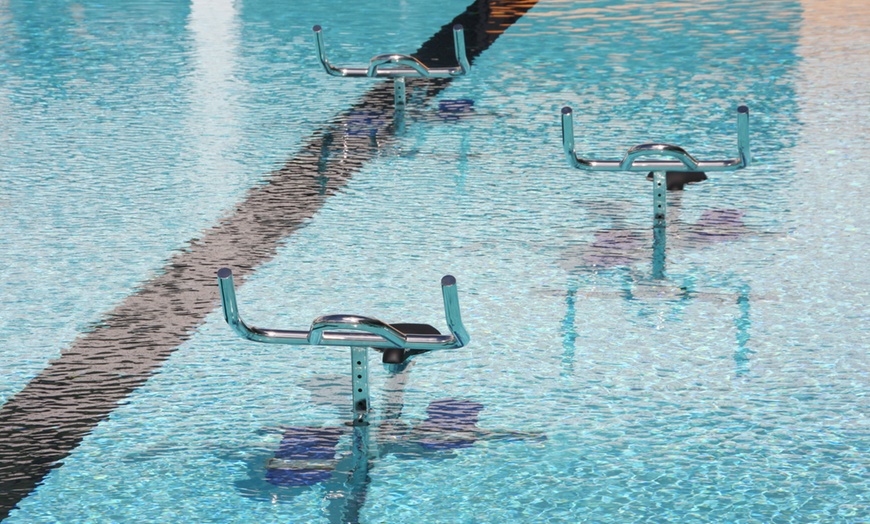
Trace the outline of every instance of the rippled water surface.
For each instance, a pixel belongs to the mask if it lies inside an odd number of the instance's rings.
[[[468,1],[382,3],[234,1],[0,2],[0,257],[5,267],[0,289],[0,468],[5,522],[337,522],[341,510],[362,522],[866,522],[870,513],[868,373],[868,183],[870,100],[870,9],[860,1],[536,2],[480,2],[467,11]],[[335,459],[351,454],[349,350],[255,344],[236,338],[219,313],[215,271],[225,265],[236,271],[241,314],[254,325],[306,330],[313,318],[328,313],[355,313],[393,322],[425,322],[445,330],[438,279],[455,274],[470,344],[465,348],[419,356],[401,376],[390,376],[371,355],[373,456],[362,496],[335,479],[305,487],[277,486],[266,479],[287,430],[335,435]],[[703,160],[736,155],[736,106],[750,106],[753,166],[669,193],[666,261],[654,257],[651,184],[639,173],[587,173],[569,168],[561,149],[559,109],[572,105],[579,154],[614,161],[633,145],[650,142],[676,143]],[[329,55],[337,65],[363,65],[378,52],[412,53],[464,11],[476,50],[471,75],[448,82],[411,83],[403,126],[394,119],[391,88],[374,81],[328,77],[315,61],[311,25],[322,24]],[[444,431],[427,407],[472,406],[477,442],[447,450],[426,443]]]

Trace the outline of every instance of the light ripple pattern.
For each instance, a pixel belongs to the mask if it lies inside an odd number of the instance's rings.
[[[419,356],[406,375],[401,422],[412,428],[424,422],[428,403],[445,397],[480,402],[480,429],[543,433],[547,440],[481,440],[469,448],[433,453],[385,454],[374,459],[360,521],[401,523],[604,522],[863,522],[870,513],[868,396],[868,211],[860,197],[868,186],[868,103],[870,14],[861,1],[554,2],[541,1],[429,105],[408,104],[406,133],[391,138],[366,134],[366,114],[358,122],[369,159],[237,289],[243,316],[256,325],[304,329],[322,313],[356,313],[392,322],[425,322],[445,330],[437,281],[446,273],[457,275],[463,316],[473,341],[465,348]],[[114,15],[110,6],[36,10],[0,3],[0,25],[13,36],[1,43],[0,115],[4,280],[2,391],[10,398],[53,357],[163,266],[182,244],[206,229],[300,147],[300,141],[357,100],[371,84],[325,77],[311,57],[310,25],[328,28],[336,63],[364,62],[374,53],[417,46],[464,3],[381,2],[391,19],[369,18],[361,5],[287,5],[250,0],[223,23],[225,39],[197,33],[193,9],[165,8],[144,33],[126,27],[156,13],[135,1]],[[274,487],[262,479],[287,427],[340,427],[350,414],[347,349],[263,346],[237,339],[214,310],[200,327],[12,512],[6,522],[329,522],[331,493],[322,485],[303,489]],[[614,160],[636,143],[673,142],[700,156],[729,157],[735,144],[733,110],[741,102],[752,110],[753,166],[670,193],[665,279],[652,279],[651,185],[641,174],[585,173],[568,168],[560,147],[558,108],[574,106],[578,151]],[[92,32],[114,29],[124,45],[96,56],[75,48],[65,30],[77,20]],[[57,66],[60,54],[100,66],[102,88],[82,86],[77,99],[59,95],[72,70]],[[373,355],[371,375],[375,424],[398,406],[392,384]],[[113,103],[105,127],[90,123],[103,96]],[[437,108],[454,100],[473,100],[473,109],[458,115]],[[222,59],[205,75],[205,48]],[[127,65],[140,54],[146,62],[134,74]],[[33,51],[57,36],[50,55]],[[348,454],[351,441],[343,437],[336,452]]]

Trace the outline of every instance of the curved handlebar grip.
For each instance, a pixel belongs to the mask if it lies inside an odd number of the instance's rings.
[[[458,76],[468,74],[471,68],[467,55],[464,34],[464,30],[462,24],[454,24],[453,29],[454,45],[455,57],[460,68],[460,73],[453,75]]]
[[[750,163],[749,134],[749,111],[748,106],[742,105],[737,108],[738,158],[715,161],[698,161],[681,147],[665,144],[644,144],[630,148],[621,161],[588,160],[578,156],[575,151],[573,113],[571,107],[564,107],[561,111],[562,135],[562,145],[569,163],[573,167],[588,171],[661,171],[665,170],[676,171],[730,171],[747,167]],[[647,156],[655,156],[660,159],[642,159]],[[662,156],[668,160],[661,160]]]
[[[372,58],[367,68],[337,67],[331,64],[326,55],[321,26],[316,24],[313,28],[315,36],[315,46],[317,57],[326,72],[332,76],[393,78],[404,77],[454,77],[466,75],[470,70],[470,63],[467,57],[464,35],[464,30],[461,24],[455,24],[453,28],[454,51],[458,66],[452,67],[429,68],[412,56],[397,54],[381,54]],[[382,65],[393,65],[399,67],[391,67],[381,68]]]
[[[353,315],[330,315],[319,317],[313,321],[310,331],[267,329],[247,325],[240,317],[234,287],[232,272],[229,268],[222,268],[217,273],[224,318],[234,332],[243,338],[257,342],[294,345],[330,345],[375,347],[379,348],[390,347],[428,351],[460,348],[467,344],[470,338],[462,323],[455,277],[448,275],[441,279],[446,321],[452,335],[429,335],[405,334],[392,326],[376,319]]]
[[[331,64],[326,56],[323,42],[322,31],[322,27],[318,25],[313,26],[313,31],[315,35],[315,44],[318,60],[324,68],[327,73],[333,76],[343,76],[342,71]]]
[[[308,332],[264,329],[248,326],[240,317],[234,289],[234,282],[231,269],[222,268],[217,273],[223,311],[225,319],[234,332],[243,338],[258,342],[276,343],[296,345],[303,345],[308,344]]]
[[[461,347],[465,345],[469,342],[470,338],[462,322],[455,276],[447,275],[441,279],[442,290],[442,294],[444,305],[446,322],[452,335],[460,345],[455,347]]]
[[[750,156],[749,127],[749,107],[742,105],[737,108],[738,116],[738,151],[739,159],[743,167],[749,166],[751,161]]]

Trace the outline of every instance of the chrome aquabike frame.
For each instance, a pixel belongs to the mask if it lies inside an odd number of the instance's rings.
[[[367,362],[369,347],[384,351],[386,363],[387,351],[394,355],[399,350],[398,357],[391,363],[402,364],[413,355],[424,352],[460,348],[467,344],[470,338],[462,322],[455,277],[446,274],[441,280],[442,292],[446,321],[450,335],[405,333],[393,326],[374,318],[345,314],[320,316],[313,321],[309,330],[286,330],[254,327],[245,323],[240,316],[236,297],[232,270],[223,267],[217,274],[224,318],[234,332],[245,339],[263,343],[293,345],[345,346],[351,347],[354,425],[367,424],[367,414],[370,409]]]
[[[410,77],[432,78],[457,77],[469,74],[471,67],[467,56],[463,28],[461,24],[455,24],[453,28],[453,36],[455,56],[457,63],[456,67],[428,67],[420,61],[412,56],[392,53],[376,55],[371,59],[368,67],[338,67],[331,64],[326,55],[323,39],[322,29],[321,25],[315,25],[313,29],[315,36],[315,45],[318,59],[326,72],[331,76],[350,77],[386,78],[393,79],[395,105],[397,109],[404,108],[406,95],[405,78]]]
[[[666,212],[667,208],[667,171],[691,172],[706,171],[714,172],[733,171],[747,167],[750,163],[749,128],[749,110],[747,106],[742,105],[737,108],[737,157],[732,159],[705,161],[698,160],[681,147],[669,144],[659,143],[642,144],[630,148],[621,161],[584,159],[575,153],[573,109],[566,106],[561,110],[562,144],[568,162],[572,167],[586,171],[604,171],[653,172],[653,216],[654,220],[653,265],[653,278],[664,278]]]

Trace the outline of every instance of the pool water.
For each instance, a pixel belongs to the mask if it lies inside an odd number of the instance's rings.
[[[431,403],[451,399],[483,405],[476,426],[490,432],[523,432],[528,438],[479,440],[467,448],[382,454],[373,459],[364,499],[355,513],[360,522],[868,522],[870,368],[868,210],[861,197],[868,186],[870,99],[870,10],[860,0],[660,3],[539,1],[507,25],[473,61],[471,74],[432,91],[412,88],[402,130],[392,124],[391,92],[374,81],[328,77],[316,62],[311,27],[320,23],[333,63],[360,66],[377,53],[414,51],[467,8],[469,2],[386,1],[373,9],[350,2],[71,2],[55,0],[34,5],[0,0],[0,184],[0,255],[5,266],[0,314],[3,481],[17,478],[18,415],[27,397],[46,400],[33,417],[48,426],[83,434],[57,467],[33,478],[34,488],[3,499],[8,523],[91,522],[332,522],[346,488],[334,483],[291,488],[266,482],[267,468],[288,428],[342,428],[351,411],[348,349],[260,345],[234,336],[220,314],[214,273],[227,265],[240,275],[237,292],[243,318],[256,326],[306,330],[315,316],[344,312],[445,328],[438,282],[444,274],[456,275],[469,346],[417,357],[398,384],[371,355],[372,435],[391,438],[387,415],[401,409],[401,428],[420,427]],[[673,142],[703,160],[736,155],[736,108],[749,105],[753,165],[669,194],[665,278],[654,278],[651,184],[639,173],[587,173],[569,168],[561,148],[559,110],[573,106],[578,153],[613,161],[640,142]],[[74,352],[95,367],[110,353],[129,355],[132,379],[103,411],[61,411],[63,384],[45,371]],[[157,317],[88,359],[88,345],[133,301],[148,301],[155,282],[182,298],[151,306]],[[280,177],[312,159],[311,184],[296,190]],[[142,343],[152,331],[180,326],[170,342]],[[185,299],[202,283],[211,292],[189,313]],[[511,2],[482,2],[476,7],[498,19]],[[335,451],[339,457],[351,452],[350,434],[342,431]],[[250,247],[246,235],[272,244]],[[82,370],[61,375],[74,384]]]

